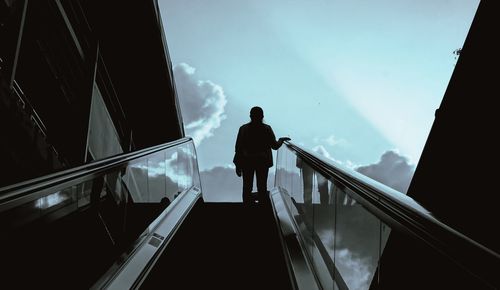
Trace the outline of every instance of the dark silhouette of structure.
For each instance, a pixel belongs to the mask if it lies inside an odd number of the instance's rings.
[[[498,137],[499,111],[495,96],[500,95],[500,87],[498,81],[498,74],[490,73],[489,68],[495,70],[500,67],[494,29],[498,24],[498,18],[495,13],[494,1],[481,1],[452,76],[439,109],[435,113],[435,120],[407,194],[414,198],[449,225],[494,250],[500,253],[500,236],[492,234],[491,229],[500,227],[500,212],[498,208],[498,193],[496,181],[498,177],[496,165],[500,163],[500,141]],[[444,174],[435,174],[440,171]]]
[[[495,35],[498,24],[498,11],[495,1],[481,1],[462,49],[457,63],[440,106],[435,113],[435,120],[418,164],[407,194],[421,204],[435,216],[451,227],[495,252],[500,254],[500,237],[496,232],[500,225],[500,212],[498,208],[498,173],[495,168],[500,162],[498,131],[498,107],[496,98],[500,93],[498,75],[488,69],[500,67]],[[434,288],[483,289],[474,280],[469,278],[464,269],[461,274],[453,265],[440,262],[429,263],[433,259],[426,249],[409,240],[405,235],[391,234],[380,264],[380,280],[384,282],[377,289],[393,288],[409,280],[415,281],[414,290],[430,287],[420,277],[426,276],[436,281]],[[483,271],[496,279],[492,287],[496,289],[500,286],[498,265],[484,261],[477,268],[484,267]],[[469,258],[470,253],[462,252],[463,257]],[[409,246],[412,251],[402,251]]]
[[[250,111],[251,122],[241,126],[238,132],[235,147],[235,155],[233,161],[236,167],[236,174],[243,177],[243,191],[242,196],[244,204],[250,202],[251,198],[254,176],[255,174],[257,181],[257,187],[259,199],[262,202],[267,194],[267,180],[269,168],[273,166],[273,159],[271,149],[278,150],[285,141],[291,138],[282,137],[277,140],[271,126],[263,123],[264,113],[261,107],[253,107]]]
[[[118,1],[62,1],[47,0],[37,1],[17,0],[13,1],[0,1],[0,101],[0,158],[2,165],[9,169],[0,177],[0,186],[6,185],[100,159],[120,153],[127,152],[178,139],[184,136],[181,117],[177,109],[177,102],[171,64],[167,52],[158,9],[153,1],[142,3],[122,3]],[[161,130],[150,130],[154,124],[169,124]]]
[[[93,164],[109,157],[135,151],[185,137],[172,74],[172,68],[165,40],[158,6],[155,1],[133,1],[125,3],[119,1],[1,0],[0,5],[0,160],[3,168],[0,175],[0,188],[41,176],[59,173],[84,164]],[[4,206],[8,197],[0,195],[0,242],[2,261],[1,287],[12,286],[18,288],[37,282],[36,287],[56,288],[71,280],[79,283],[68,288],[87,288],[93,285],[126,250],[131,247],[167,204],[158,202],[146,202],[134,193],[135,188],[126,188],[125,180],[133,175],[138,180],[146,178],[140,170],[129,169],[126,173],[120,169],[114,172],[98,176],[91,182],[35,198],[14,209]],[[156,124],[162,124],[161,130],[151,130]],[[58,282],[50,277],[56,273]],[[17,285],[9,285],[14,280]]]

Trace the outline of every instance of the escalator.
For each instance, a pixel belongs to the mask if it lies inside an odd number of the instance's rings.
[[[1,288],[98,289],[163,289],[398,289],[499,289],[500,255],[443,224],[411,198],[289,142],[278,151],[274,187],[266,200],[249,204],[203,202],[194,144],[189,137],[176,141],[90,163],[86,165],[6,187],[0,189],[0,239],[2,255]]]
[[[0,189],[0,216],[1,278],[2,288],[87,289],[104,285],[134,255],[161,224],[162,220],[172,216],[178,211],[182,212],[171,227],[177,227],[188,210],[201,196],[195,149],[191,139],[185,138],[176,141],[90,163],[82,166],[9,186]]]
[[[288,141],[278,152],[275,187],[270,196],[282,223],[291,225],[292,230],[282,231],[283,236],[297,236],[308,264],[320,289],[499,289],[500,255],[444,224],[411,198],[326,158]]]
[[[261,205],[250,207],[234,203],[203,203],[199,202],[190,213],[159,260],[142,285],[140,289],[159,289],[161,285],[175,285],[177,289],[293,289],[289,277],[272,209],[269,203]]]

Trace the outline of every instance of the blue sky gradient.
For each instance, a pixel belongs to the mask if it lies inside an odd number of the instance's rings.
[[[239,125],[248,121],[248,110],[256,104],[264,108],[266,122],[273,127],[277,136],[289,136],[296,142],[310,148],[321,145],[337,160],[358,165],[375,163],[385,151],[395,149],[409,158],[412,163],[417,163],[434,119],[434,111],[438,108],[457,60],[452,52],[462,46],[479,2],[478,0],[437,1],[382,0],[378,1],[337,1],[273,0],[263,1],[199,0],[187,1],[159,0],[172,62],[175,66],[182,63],[196,69],[190,76],[194,82],[208,80],[222,89],[226,102],[219,127],[212,130],[212,136],[203,139],[197,147],[201,169],[230,164],[234,151],[234,143]]]

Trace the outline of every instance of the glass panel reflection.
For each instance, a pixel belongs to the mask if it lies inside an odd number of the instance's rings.
[[[80,207],[84,207],[90,204],[90,196],[92,185],[92,181],[86,181],[76,186],[77,196],[77,205],[80,209]]]
[[[315,244],[317,249],[313,253],[313,262],[319,278],[324,289],[333,289],[334,287],[332,279],[334,267],[332,257],[334,257],[334,241],[335,209],[333,201],[330,197],[330,192],[329,188],[333,185],[324,176],[319,173],[315,173],[317,185],[313,200],[313,213]]]
[[[300,157],[288,147],[284,146],[278,150],[275,184],[285,196],[284,198],[300,234],[300,239],[310,263],[323,289],[426,289],[430,287],[434,289],[492,289],[489,285],[460,266],[456,262],[442,254],[419,239],[417,239],[398,228],[391,228],[364,207],[362,202],[355,200],[360,197],[353,191],[355,187],[347,181],[324,175]],[[398,195],[396,199],[411,208],[416,208],[412,199],[403,195]],[[386,195],[391,196],[398,193],[390,192]],[[422,214],[429,214],[424,209]]]
[[[71,190],[74,188],[70,188],[66,190],[61,192],[56,192],[43,197],[39,199],[37,204],[36,207],[40,208],[38,209],[46,210],[53,207],[60,206],[66,203],[70,202],[73,197]]]
[[[194,146],[191,141],[152,154],[95,176],[88,180],[42,194],[9,209],[0,211],[0,245],[2,249],[10,249],[15,255],[3,255],[3,263],[10,266],[9,273],[22,273],[29,277],[37,277],[41,281],[47,281],[48,285],[58,288],[69,281],[77,281],[82,288],[89,288],[102,276],[124,251],[128,250],[134,242],[149,230],[148,226],[177,198],[194,186],[201,188]],[[49,259],[53,268],[48,269],[44,264]],[[36,243],[30,243],[33,237],[37,237]],[[51,273],[59,273],[51,280]],[[29,265],[17,261],[30,261]]]
[[[169,200],[172,201],[176,198],[179,192],[179,187],[178,183],[180,178],[179,177],[179,173],[178,169],[179,165],[178,160],[178,150],[168,150],[166,153],[166,178],[167,182],[166,189],[166,195]]]
[[[124,181],[131,195],[132,200],[135,202],[149,202],[148,177],[148,171],[147,164],[148,160],[143,160],[127,166]]]
[[[312,265],[321,284],[324,289],[369,289],[378,265],[381,237],[380,233],[381,225],[379,220],[355,201],[351,192],[340,182],[329,178],[317,171],[288,148],[282,146],[278,154],[276,183],[290,198],[289,208],[301,234],[301,240],[304,245]]]
[[[153,155],[147,159],[148,167],[148,187],[149,197],[148,202],[159,202],[167,198],[167,184],[166,165],[165,152],[161,152]]]
[[[349,289],[368,289],[377,267],[379,255],[380,229],[380,221],[358,203],[353,202],[352,193],[347,189],[342,189],[337,191],[336,212],[335,264],[339,272]]]

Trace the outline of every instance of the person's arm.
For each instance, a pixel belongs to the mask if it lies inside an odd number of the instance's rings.
[[[283,137],[279,138],[276,142],[276,138],[274,133],[271,127],[269,125],[270,134],[270,138],[271,148],[275,150],[279,149],[282,145],[284,141],[288,141],[291,140],[291,139],[287,137]]]

